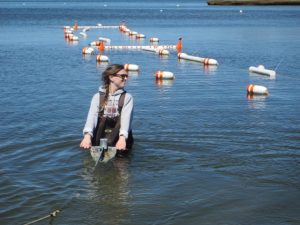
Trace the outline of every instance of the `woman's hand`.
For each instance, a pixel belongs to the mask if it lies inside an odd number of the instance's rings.
[[[126,138],[125,137],[121,135],[120,137],[119,135],[119,139],[116,144],[116,149],[119,150],[126,150]]]
[[[92,144],[91,140],[91,136],[89,134],[85,134],[83,139],[80,144],[80,147],[86,149],[87,149],[91,148]]]

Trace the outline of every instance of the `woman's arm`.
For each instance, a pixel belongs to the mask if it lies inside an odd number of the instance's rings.
[[[91,141],[92,136],[93,138],[93,132],[97,124],[98,119],[99,103],[99,93],[98,93],[94,95],[91,102],[90,107],[85,125],[84,129],[83,130],[84,137],[80,144],[80,147],[85,148],[90,148],[92,144]]]
[[[119,138],[116,144],[116,148],[119,150],[125,150],[126,148],[126,140],[128,137],[129,130],[131,129],[131,124],[133,116],[133,98],[130,94],[126,93],[124,101],[124,103],[121,114],[120,129],[119,134]]]

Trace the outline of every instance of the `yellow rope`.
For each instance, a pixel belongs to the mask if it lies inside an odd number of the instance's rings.
[[[54,211],[48,215],[44,217],[38,219],[25,224],[23,225],[28,225],[33,224],[42,220],[46,219],[50,217],[56,217],[59,212],[61,212],[61,210],[56,210]]]

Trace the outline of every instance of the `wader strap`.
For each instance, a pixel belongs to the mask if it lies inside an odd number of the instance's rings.
[[[100,97],[99,100],[99,110],[98,117],[101,117],[103,115],[104,111],[104,107],[105,93],[103,92],[99,92]],[[119,99],[118,105],[118,109],[120,116],[121,114],[121,112],[124,104],[126,91],[124,91],[121,95]]]
[[[121,116],[121,113],[124,103],[126,92],[125,90],[121,95],[119,99],[118,108],[119,113]]]

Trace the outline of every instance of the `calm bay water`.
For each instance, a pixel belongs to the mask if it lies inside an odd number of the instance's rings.
[[[132,1],[128,2],[32,2],[0,2],[0,80],[0,115],[1,119],[0,128],[0,224],[23,224],[47,215],[56,209],[62,209],[61,213],[53,220],[51,224],[300,224],[300,196],[299,168],[300,156],[300,65],[300,7],[277,6],[219,7],[208,6],[202,1],[177,2],[173,1],[143,3]],[[86,39],[80,38],[79,43],[70,43],[64,40],[63,25],[73,25],[76,19],[80,25],[118,25],[120,21],[125,20],[129,28],[144,34],[148,37],[138,43],[148,45],[149,37],[158,37],[161,44],[176,44],[178,37],[183,37],[183,51],[189,54],[217,59],[220,65],[216,67],[205,67],[201,64],[184,60],[178,61],[175,50],[167,57],[159,57],[151,52],[123,50],[104,51],[112,63],[131,63],[140,65],[140,72],[131,74],[126,88],[135,98],[135,111],[133,124],[135,143],[133,154],[128,159],[118,159],[94,170],[94,163],[88,153],[78,149],[84,124],[92,95],[97,92],[100,82],[99,77],[106,64],[96,64],[94,56],[82,58],[81,49],[99,37],[110,37],[112,45],[133,45],[138,42],[114,29],[91,29]],[[276,79],[248,73],[248,67],[260,64],[277,71]],[[269,96],[246,97],[246,86],[251,83],[266,86],[270,92]],[[152,74],[158,70],[172,71],[177,78],[173,81],[156,83]],[[48,219],[36,224],[49,224]]]

